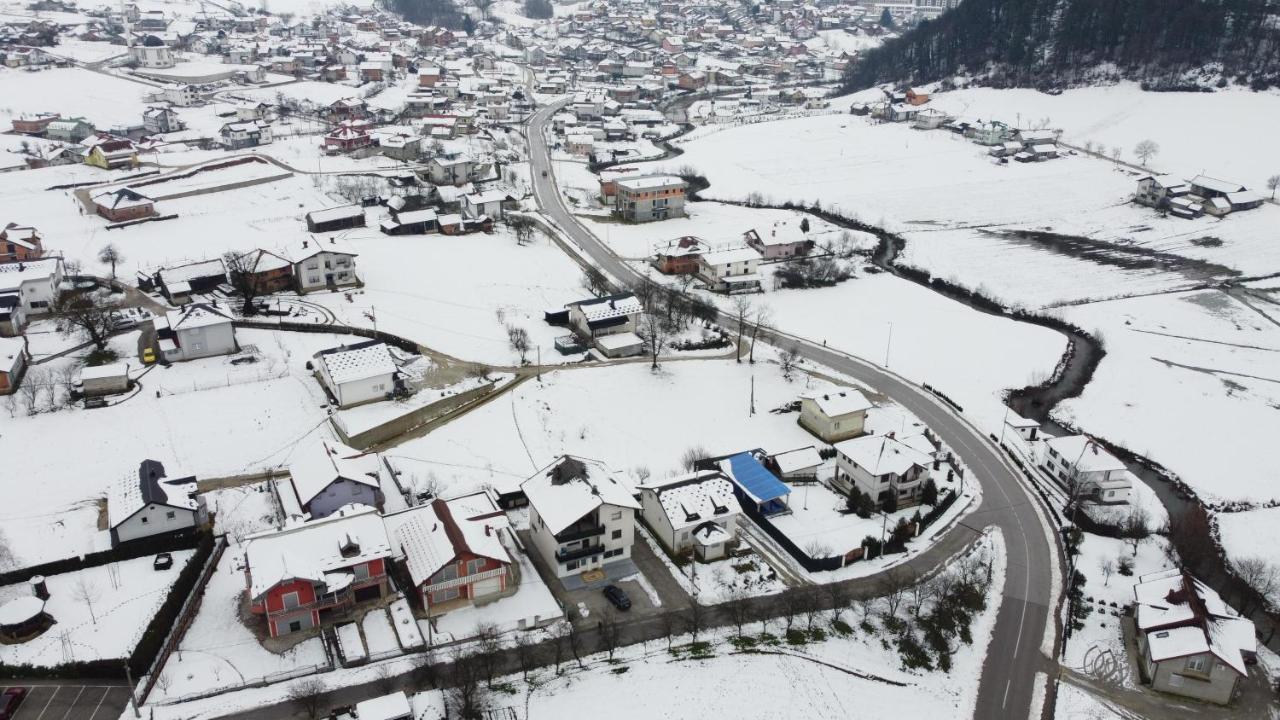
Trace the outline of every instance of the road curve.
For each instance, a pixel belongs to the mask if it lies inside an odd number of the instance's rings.
[[[1055,661],[1041,652],[1042,641],[1054,620],[1050,611],[1054,566],[1059,559],[1059,549],[1051,538],[1056,537],[1036,508],[1035,501],[995,445],[975,427],[928,391],[892,372],[861,359],[773,329],[761,328],[760,336],[770,344],[794,346],[803,358],[854,378],[886,394],[912,412],[944,441],[982,482],[984,492],[981,505],[962,521],[975,529],[992,526],[1000,528],[1006,541],[1007,567],[1003,596],[979,685],[974,717],[980,720],[999,718],[1023,720],[1041,716],[1043,708],[1032,708],[1036,672],[1051,672]],[[544,131],[551,117],[569,101],[564,99],[543,107],[531,117],[527,128],[534,196],[540,210],[592,259],[601,269],[625,285],[636,285],[644,277],[620,259],[574,217],[565,205],[557,186]],[[730,327],[737,321],[722,314],[721,322]]]

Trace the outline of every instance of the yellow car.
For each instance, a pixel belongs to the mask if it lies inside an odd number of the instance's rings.
[[[142,353],[142,361],[146,364],[152,364],[156,362],[156,356],[153,348],[147,346]]]

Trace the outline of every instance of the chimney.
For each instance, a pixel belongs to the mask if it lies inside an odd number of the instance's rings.
[[[33,595],[41,600],[46,601],[49,599],[50,595],[47,588],[47,584],[44,576],[37,575],[30,578],[28,582],[32,590]]]
[[[331,237],[330,240],[331,244],[336,244],[335,239],[336,238]]]
[[[492,529],[490,525],[486,524],[484,527],[486,537],[491,536],[492,532]]]
[[[304,249],[308,247],[308,241],[304,240],[302,243],[302,246]]]

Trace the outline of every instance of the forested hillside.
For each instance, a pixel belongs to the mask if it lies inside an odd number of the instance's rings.
[[[383,6],[390,10],[399,14],[408,21],[422,25],[433,25],[457,29],[463,27],[464,21],[464,15],[451,0],[382,0]]]
[[[886,81],[929,82],[963,74],[977,77],[985,85],[1051,88],[1082,84],[1106,77],[1138,80],[1155,89],[1172,89],[1218,81],[1217,75],[1258,88],[1280,85],[1280,0],[965,0],[959,7],[869,52],[848,71],[844,82],[850,91]]]

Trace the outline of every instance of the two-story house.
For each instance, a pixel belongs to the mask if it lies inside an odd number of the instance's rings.
[[[10,222],[0,232],[0,263],[35,260],[41,257],[44,251],[41,236],[34,227],[20,225]]]
[[[234,353],[238,349],[232,319],[217,309],[203,303],[194,303],[154,318],[153,323],[156,333],[155,343],[161,358],[167,362],[187,361],[202,358]]]
[[[653,266],[660,272],[671,275],[689,275],[698,272],[701,255],[709,250],[708,246],[700,238],[693,236],[684,236],[666,242],[660,243],[654,248]]]
[[[426,504],[386,516],[388,531],[399,560],[404,562],[410,578],[429,617],[461,607],[483,604],[513,593],[519,581],[518,570],[507,547],[510,529],[506,516],[486,493],[479,492],[448,500],[436,499]]]
[[[699,258],[698,275],[712,292],[737,293],[760,292],[762,288],[759,266],[762,258],[759,252],[749,247],[736,248],[704,253]]]
[[[63,281],[63,266],[61,257],[51,257],[27,261],[23,261],[0,264],[0,335],[16,335],[21,333],[29,318],[51,312],[60,295]]]
[[[149,134],[160,134],[174,132],[183,129],[183,124],[175,111],[167,107],[151,107],[143,112],[143,122],[144,130]]]
[[[1257,645],[1254,624],[1227,605],[1215,591],[1186,572],[1175,568],[1143,575],[1134,587],[1137,657],[1141,680],[1156,690],[1224,705],[1231,702],[1248,673],[1248,664],[1256,657]]]
[[[642,518],[669,552],[677,554],[690,550],[695,558],[704,563],[724,558],[736,536],[742,510],[734,495],[734,484],[720,472],[713,470],[701,470],[639,485]]]
[[[840,491],[849,492],[855,488],[868,495],[881,507],[900,508],[918,504],[932,457],[888,434],[884,435],[868,435],[840,442],[835,445],[837,453],[837,470],[832,482]]]
[[[301,245],[290,253],[294,268],[293,272],[298,293],[355,285],[360,282],[355,267],[355,259],[357,255],[347,244],[338,242],[335,238],[330,238],[328,242],[322,242],[315,240],[304,240]]]
[[[1120,504],[1130,502],[1132,491],[1132,480],[1125,464],[1094,440],[1085,435],[1073,435],[1046,439],[1040,467],[1069,489],[1074,497],[1101,503]]]
[[[643,308],[639,300],[631,293],[620,293],[576,302],[566,305],[568,325],[582,341],[595,347],[607,357],[623,357],[640,352],[644,342],[635,334],[636,324]]]
[[[864,434],[864,429],[867,411],[874,406],[861,392],[851,389],[844,389],[821,392],[809,392],[801,395],[799,424],[824,441],[832,444]]]
[[[577,573],[595,570],[608,570],[612,565],[630,559],[634,533],[634,514],[639,507],[629,486],[600,461],[564,455],[520,484],[530,506],[530,532],[534,547],[557,577],[563,578]]]
[[[614,182],[614,213],[627,222],[645,222],[656,221],[685,216],[684,208],[687,183],[679,177],[670,175],[651,175],[647,176],[620,178]]]
[[[312,629],[345,617],[358,603],[378,600],[388,593],[387,565],[393,553],[383,520],[375,509],[349,507],[320,520],[288,526],[282,530],[250,535],[244,543],[244,570],[251,613],[264,617],[271,637]]]
[[[370,340],[364,342],[341,346],[320,351],[313,356],[317,376],[329,395],[343,408],[385,399],[396,387],[397,367],[389,347],[381,341]]]
[[[757,251],[766,260],[782,259],[807,255],[815,245],[797,221],[777,221],[769,228],[767,234],[762,235],[754,228],[745,232],[743,238],[747,245]]]
[[[380,483],[382,464],[376,453],[359,451],[332,440],[323,440],[301,447],[289,463],[289,484],[276,483],[286,515],[293,516],[309,515],[313,519],[324,518],[349,505],[355,505],[382,508],[384,499]]]

